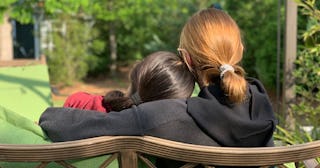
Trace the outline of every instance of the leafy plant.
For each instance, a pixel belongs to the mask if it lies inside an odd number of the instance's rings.
[[[255,1],[246,1],[228,0],[225,4],[225,11],[229,13],[235,20],[238,24],[241,30],[243,35],[244,45],[245,50],[242,64],[249,76],[256,77],[260,79],[264,84],[266,88],[275,89],[275,87],[277,76],[276,72],[277,68],[277,21],[278,17],[277,4],[278,2],[273,0]],[[284,19],[282,16],[281,18],[282,22]],[[283,9],[280,11],[283,12]]]
[[[297,58],[295,62],[296,64],[296,68],[293,73],[295,78],[296,101],[289,105],[296,122],[296,128],[292,130],[286,130],[279,126],[275,137],[284,142],[290,144],[301,143],[320,139],[320,132],[319,128],[320,122],[319,118],[320,116],[320,89],[319,85],[320,81],[320,57],[319,59],[320,51],[320,20],[319,1],[311,0],[295,0],[298,4],[300,12],[307,18],[307,22],[305,30],[301,33],[301,38],[304,43],[299,45],[299,49]],[[308,133],[303,130],[304,126],[308,126],[312,130]]]
[[[57,83],[65,85],[71,85],[73,81],[79,80],[85,77],[89,68],[86,62],[90,58],[88,52],[90,46],[89,42],[91,37],[90,32],[86,31],[91,29],[85,22],[71,16],[62,14],[58,20],[54,20],[52,25],[54,31],[52,33],[54,46],[53,50],[47,50],[46,54],[48,58],[49,71],[51,83],[55,84]]]
[[[296,83],[295,88],[297,95],[297,102],[291,105],[293,111],[296,112],[297,116],[301,118],[309,124],[315,126],[315,127],[320,125],[320,89],[319,85],[320,81],[320,57],[319,59],[320,51],[320,15],[319,4],[317,5],[315,0],[303,0],[297,1],[299,6],[301,7],[302,14],[308,16],[308,21],[307,26],[305,32],[303,32],[302,37],[304,44],[299,52],[296,62],[296,70],[294,71],[294,75],[296,79]]]

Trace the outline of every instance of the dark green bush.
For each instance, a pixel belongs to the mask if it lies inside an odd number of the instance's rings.
[[[293,130],[286,130],[280,127],[279,128],[275,136],[278,139],[290,144],[295,143],[302,143],[307,141],[318,140],[320,139],[320,132],[319,128],[320,122],[319,118],[320,116],[320,55],[320,18],[319,1],[309,0],[297,0],[299,7],[300,13],[304,15],[307,20],[307,24],[300,37],[303,44],[299,44],[299,49],[295,63],[296,67],[293,73],[295,78],[295,85],[296,99],[290,106],[291,115],[293,116],[296,122],[296,128]],[[302,128],[306,126],[313,128],[308,134]]]
[[[72,82],[77,81],[82,79],[86,76],[89,69],[90,64],[88,64],[88,61],[93,63],[97,61],[95,57],[88,52],[91,46],[90,41],[92,37],[91,29],[86,22],[80,19],[65,15],[61,15],[52,22],[53,29],[52,36],[54,46],[52,50],[47,50],[46,53],[48,60],[50,79],[53,84],[57,84],[68,85],[72,84]],[[94,46],[97,47],[96,43]]]

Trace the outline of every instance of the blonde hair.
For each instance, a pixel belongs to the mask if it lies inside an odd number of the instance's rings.
[[[212,8],[208,8],[195,13],[184,26],[180,38],[180,43],[179,48],[185,49],[190,55],[192,62],[191,68],[197,78],[199,85],[206,86],[210,84],[216,84],[220,82],[220,84],[224,92],[228,97],[229,100],[234,103],[240,103],[244,101],[247,89],[247,83],[244,77],[245,71],[238,64],[242,59],[243,47],[240,30],[234,20],[226,13],[220,10]],[[224,73],[222,78],[220,78],[220,72],[219,67],[226,64],[231,65],[234,69],[234,71],[227,71]]]

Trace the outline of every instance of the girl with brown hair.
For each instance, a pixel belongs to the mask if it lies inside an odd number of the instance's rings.
[[[131,72],[129,76],[130,84],[128,91],[127,96],[119,97],[111,97],[103,101],[109,102],[109,103],[114,111],[120,111],[132,107],[132,105],[138,105],[142,103],[152,101],[164,99],[171,99],[186,98],[190,97],[193,91],[195,82],[193,77],[191,73],[189,73],[186,66],[181,59],[177,55],[170,52],[163,51],[159,51],[151,54],[145,58],[134,67]]]
[[[84,92],[77,92],[69,96],[66,100],[63,107],[67,107],[88,110],[93,110],[101,112],[120,111],[129,108],[133,105],[137,105],[146,102],[164,99],[185,98],[190,97],[193,91],[195,82],[192,74],[188,72],[187,67],[183,62],[183,60],[173,53],[165,51],[159,51],[151,54],[135,65],[130,72],[129,77],[130,84],[128,89],[128,93],[126,94],[118,90],[114,90],[107,92],[105,96],[99,95],[95,95]]]

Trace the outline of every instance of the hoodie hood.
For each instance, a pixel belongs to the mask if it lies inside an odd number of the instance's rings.
[[[247,98],[245,102],[241,104],[231,104],[227,102],[223,93],[220,87],[215,85],[211,85],[202,89],[200,92],[198,97],[194,97],[187,100],[188,108],[188,112],[201,129],[214,140],[222,146],[235,147],[257,147],[266,146],[271,139],[276,126],[276,121],[270,100],[262,84],[257,80],[253,78],[248,78],[248,85]]]

